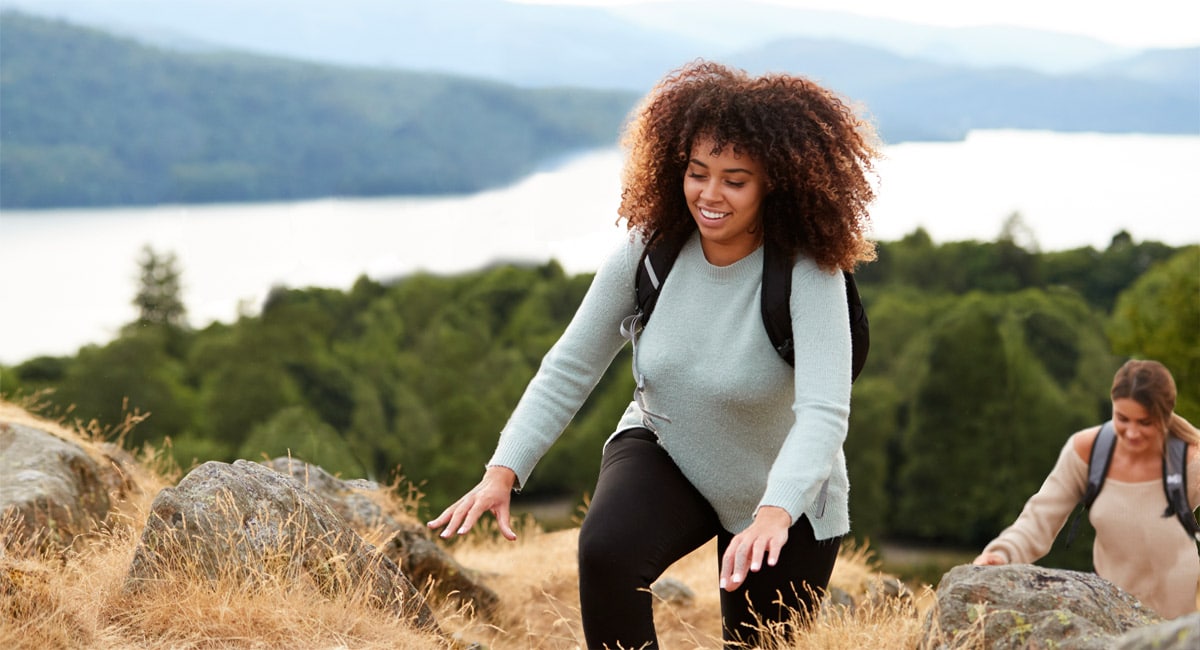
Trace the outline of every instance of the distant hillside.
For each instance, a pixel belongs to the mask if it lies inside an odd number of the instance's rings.
[[[505,0],[443,0],[420,2],[413,0],[202,0],[120,0],[0,0],[0,6],[46,17],[58,17],[161,45],[191,49],[230,50],[340,65],[393,67],[483,78],[525,86],[576,86],[643,91],[666,71],[695,56],[717,56],[723,52],[709,48],[697,53],[695,40],[633,25],[598,7],[516,3]]]
[[[804,73],[833,87],[868,107],[888,141],[958,139],[973,129],[1022,129],[1076,132],[1200,134],[1200,50],[1170,50],[1144,54],[1085,72],[1053,75],[1016,68],[967,68],[902,57],[884,50],[835,41],[808,39],[785,39],[730,57],[730,62],[751,71],[784,70]]]
[[[13,12],[0,12],[0,112],[3,116],[0,156],[0,208],[294,199],[339,195],[393,195],[469,192],[514,181],[569,152],[615,144],[620,124],[636,98],[631,93],[573,89],[521,89],[500,83],[394,70],[334,67],[231,53],[191,54],[162,50],[93,30]]]
[[[844,11],[815,11],[768,0],[661,0],[587,6],[502,0],[440,0],[433,2],[382,0],[175,0],[0,0],[0,6],[78,22],[176,47],[223,48],[338,64],[379,65],[478,76],[523,85],[575,85],[643,91],[666,71],[693,57],[721,59],[775,40],[798,38],[836,40],[883,49],[902,56],[963,67],[1017,67],[1049,74],[1077,72],[1136,54],[1136,50],[1080,35],[1000,26],[949,28],[862,16],[848,2]],[[1185,16],[1164,16],[1163,20],[1186,20]]]
[[[511,182],[570,151],[616,144],[621,123],[636,100],[665,69],[664,57],[679,54],[679,42],[666,38],[655,56],[646,55],[646,33],[626,34],[610,19],[600,20],[574,44],[563,29],[548,43],[536,40],[547,28],[536,20],[542,5],[515,5],[488,0],[454,0],[459,5],[521,13],[522,28],[506,35],[514,45],[502,46],[499,33],[472,44],[467,27],[492,14],[470,15],[458,30],[432,9],[413,9],[412,22],[430,26],[430,32],[414,43],[393,39],[388,47],[397,57],[417,57],[412,68],[337,66],[196,46],[198,35],[175,35],[169,49],[64,22],[11,11],[0,12],[0,110],[3,114],[0,155],[0,208],[298,199],[328,196],[402,195],[470,192]],[[1014,67],[981,68],[946,64],[840,40],[786,38],[721,58],[753,72],[784,71],[815,77],[864,106],[889,144],[914,140],[958,140],[973,128],[1200,134],[1200,49],[1148,51],[1071,74],[1050,74]],[[435,68],[435,53],[456,51],[443,68],[471,58],[492,72],[488,80],[413,70]],[[516,84],[532,73],[573,79],[577,87],[521,87]],[[408,23],[363,30],[363,40],[413,29]],[[636,90],[609,91],[583,88],[619,77]],[[340,12],[327,26],[341,38],[355,29],[336,29],[352,18]],[[302,44],[320,41],[313,33],[272,34]],[[593,14],[556,14],[550,26],[562,26]],[[280,2],[264,1],[252,15],[281,14]],[[432,52],[418,46],[432,37],[444,44]],[[612,48],[597,47],[596,35],[611,35]],[[230,31],[244,32],[258,23],[230,25]]]
[[[1178,87],[1181,91],[1191,93],[1200,93],[1200,47],[1193,48],[1148,50],[1130,57],[1096,66],[1088,72],[1097,75],[1109,75],[1158,82]]]

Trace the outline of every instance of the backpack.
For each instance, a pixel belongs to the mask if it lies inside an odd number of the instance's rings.
[[[764,265],[760,303],[764,326],[777,353],[790,365],[794,366],[794,342],[791,324],[790,297],[793,264],[788,256],[768,245],[764,247]],[[648,241],[637,269],[635,284],[637,311],[642,327],[647,323],[654,309],[662,286],[683,244],[683,240],[668,241],[656,232]],[[847,297],[852,348],[851,379],[855,381],[865,364],[869,348],[869,323],[852,273],[843,271]]]
[[[1188,442],[1169,434],[1166,438],[1167,449],[1163,459],[1163,488],[1169,504],[1162,517],[1176,516],[1189,535],[1200,541],[1200,526],[1197,522],[1194,512],[1188,502],[1186,472]],[[1079,519],[1091,506],[1102,488],[1115,447],[1115,431],[1111,419],[1102,426],[1093,443],[1089,458],[1087,486],[1083,497],[1080,501],[1066,540],[1068,548],[1076,535]]]

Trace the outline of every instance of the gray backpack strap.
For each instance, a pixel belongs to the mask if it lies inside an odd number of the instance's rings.
[[[1163,459],[1163,487],[1169,504],[1162,516],[1167,517],[1176,516],[1189,535],[1200,541],[1200,525],[1197,521],[1192,507],[1188,502],[1186,471],[1188,446],[1187,442],[1177,437],[1168,435],[1166,441],[1167,449]]]
[[[1083,495],[1077,506],[1065,543],[1068,548],[1077,535],[1077,528],[1081,517],[1091,506],[1097,497],[1103,485],[1114,450],[1116,440],[1115,431],[1111,420],[1103,424],[1093,443],[1089,457],[1087,484]]]
[[[1089,460],[1088,483],[1082,502],[1085,508],[1090,508],[1102,488],[1115,448],[1116,436],[1114,427],[1111,421],[1107,421],[1100,429],[1093,444]]]

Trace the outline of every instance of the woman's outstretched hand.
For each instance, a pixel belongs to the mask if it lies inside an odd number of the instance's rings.
[[[727,548],[721,561],[720,588],[730,592],[734,591],[742,585],[750,571],[758,572],[761,568],[764,555],[768,566],[774,566],[777,562],[781,551],[788,538],[788,531],[792,523],[790,515],[782,508],[771,506],[764,506],[759,509],[751,526],[734,537]]]
[[[996,566],[1008,564],[1008,559],[1002,554],[995,552],[983,552],[973,562],[974,565],[992,566]]]
[[[506,539],[515,540],[517,536],[511,527],[510,505],[512,488],[516,480],[516,475],[511,469],[500,466],[492,466],[487,469],[483,478],[473,489],[449,507],[439,517],[427,523],[430,528],[436,530],[444,527],[439,537],[448,538],[455,534],[462,535],[468,532],[475,524],[484,512],[491,512],[495,516],[501,533]]]

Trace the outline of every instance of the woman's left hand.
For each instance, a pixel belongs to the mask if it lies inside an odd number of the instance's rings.
[[[788,538],[788,531],[792,523],[790,515],[784,509],[773,506],[762,506],[757,512],[753,523],[747,529],[733,537],[723,556],[721,563],[720,588],[730,592],[734,591],[742,585],[750,571],[758,572],[762,567],[762,561],[765,554],[767,566],[775,566],[781,551]]]

